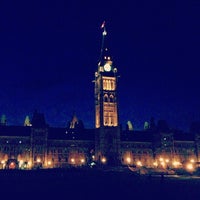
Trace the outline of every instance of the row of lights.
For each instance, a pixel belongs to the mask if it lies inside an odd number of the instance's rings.
[[[75,164],[77,161],[78,161],[82,163],[85,163],[85,159],[83,158],[82,158],[78,160],[74,158],[72,158],[70,159],[71,163]],[[39,158],[37,158],[36,162],[39,163],[41,163],[41,159]],[[25,162],[22,160],[21,160],[19,161],[19,165],[21,165]],[[7,161],[6,160],[2,160],[1,163],[1,164],[5,164]],[[47,164],[50,165],[53,163],[50,161],[48,161]],[[29,165],[32,163],[28,162],[28,166]]]
[[[159,159],[159,163],[158,162],[158,161],[153,162],[153,164],[155,167],[159,167],[157,166],[160,164],[164,169],[170,162],[170,160],[169,159],[165,159],[161,157]],[[190,171],[194,171],[195,170],[195,166],[194,165],[195,161],[196,160],[192,159],[185,165],[186,170]],[[178,168],[182,166],[182,164],[178,161],[173,161],[172,164],[175,168]],[[139,159],[136,163],[136,164],[138,167],[142,167],[143,166],[141,161]],[[132,160],[131,157],[127,157],[126,160],[127,164],[131,164]]]
[[[20,144],[23,142],[20,140],[17,142]],[[8,144],[9,142],[7,139],[6,143]]]
[[[70,160],[70,161],[72,164],[76,164],[77,162],[81,162],[83,165],[85,163],[85,159],[84,158],[78,159],[76,159],[72,157]],[[47,165],[51,165],[52,163],[53,162],[49,161],[48,160]],[[40,163],[41,161],[41,160],[39,157],[37,160],[37,163]]]
[[[153,165],[156,167],[158,167],[159,163],[164,169],[170,162],[170,160],[169,159],[165,159],[161,157],[160,157],[158,161],[153,162]],[[188,171],[192,171],[196,168],[194,166],[195,160],[193,159],[191,159],[185,166]],[[83,158],[76,159],[72,157],[70,160],[72,164],[76,164],[81,162],[83,164],[85,163],[85,159]],[[182,164],[178,161],[173,161],[172,164],[175,168],[178,168],[182,166]],[[142,167],[143,166],[141,161],[139,159],[136,163],[136,164],[138,167]],[[131,164],[132,160],[131,157],[127,157],[126,160],[127,164]],[[101,161],[104,165],[107,161],[106,157],[102,157],[101,160]],[[25,161],[21,160],[19,162],[19,166],[22,166],[24,162]],[[41,159],[39,158],[37,158],[36,162],[39,163],[41,162]],[[1,163],[3,165],[5,165],[6,161],[4,160],[2,160]],[[53,163],[50,161],[48,161],[47,164],[50,165]],[[28,166],[31,166],[31,164],[32,163],[28,162]],[[94,156],[93,159],[95,158]]]
[[[25,161],[21,160],[17,162],[19,162],[19,167],[21,168],[23,166],[24,162]],[[5,166],[7,161],[8,160],[2,160],[1,163],[4,167]],[[31,165],[31,162],[27,162],[27,164],[30,168]],[[10,165],[12,166],[16,163],[13,162],[11,162]]]
[[[136,164],[138,167],[142,167],[143,166],[141,161],[139,159],[136,163]],[[129,156],[128,158],[127,156],[126,161],[128,164],[131,164],[132,160]]]
[[[160,156],[159,160],[162,167],[167,167],[165,166],[170,164],[170,160],[169,159],[165,159],[161,157]],[[172,165],[176,168],[178,168],[182,166],[182,163],[176,160],[174,160],[173,162],[172,160]],[[195,162],[195,160],[194,159],[190,159],[190,161],[186,164],[186,168],[193,168],[190,166],[193,166]],[[157,162],[156,162],[153,163],[157,168],[158,164]]]
[[[85,163],[85,159],[83,158],[76,160],[78,159],[72,158],[70,160],[72,164],[76,164],[77,162],[81,162],[83,165]]]

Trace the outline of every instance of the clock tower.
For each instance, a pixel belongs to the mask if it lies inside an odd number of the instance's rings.
[[[103,30],[102,35],[102,44],[100,57],[97,70],[95,73],[95,126],[96,130],[95,151],[95,157],[97,162],[103,164],[115,165],[118,163],[119,159],[120,131],[118,120],[118,111],[117,88],[117,79],[118,77],[117,72],[117,68],[113,66],[113,62],[107,47],[105,47],[105,41],[107,34],[105,27],[105,21],[102,26]]]

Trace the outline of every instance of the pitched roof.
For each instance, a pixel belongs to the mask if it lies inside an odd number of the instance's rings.
[[[182,141],[195,141],[195,134],[190,133],[186,133],[180,132],[182,133],[174,133],[173,138],[175,139],[173,140]]]
[[[0,126],[0,136],[28,136],[26,137],[30,136],[31,131],[31,127],[25,126]]]
[[[122,131],[121,136],[121,141],[128,141],[143,142],[152,142],[153,138],[153,136],[152,132],[142,131]]]
[[[66,140],[94,140],[95,138],[95,133],[94,129],[84,129],[77,132],[70,131],[69,133],[67,130],[67,128],[60,128],[50,127],[49,130],[48,135],[48,139]]]

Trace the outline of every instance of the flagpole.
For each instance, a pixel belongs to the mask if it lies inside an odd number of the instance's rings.
[[[104,45],[105,37],[107,34],[105,26],[105,21],[104,21],[101,26],[101,29],[103,29],[102,36],[101,49],[99,61],[99,65],[100,63],[101,62],[104,49]]]

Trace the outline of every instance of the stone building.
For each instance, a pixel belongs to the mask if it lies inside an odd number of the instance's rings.
[[[101,53],[95,76],[94,85],[95,107],[95,129],[85,129],[83,123],[74,115],[68,127],[62,128],[57,128],[48,126],[42,113],[34,112],[32,119],[26,118],[25,126],[7,126],[5,117],[1,120],[0,131],[0,169],[9,168],[9,169],[18,168],[24,169],[41,168],[65,168],[71,166],[87,166],[92,164],[109,165],[115,166],[122,165],[169,168],[181,167],[190,162],[191,164],[198,163],[200,158],[200,132],[186,133],[168,130],[160,130],[155,127],[149,127],[145,126],[145,130],[140,131],[128,130],[122,130],[120,126],[118,117],[119,113],[118,106],[118,70],[113,64],[112,58],[107,48],[105,48],[105,41],[107,33],[104,25],[102,36],[102,46]]]

